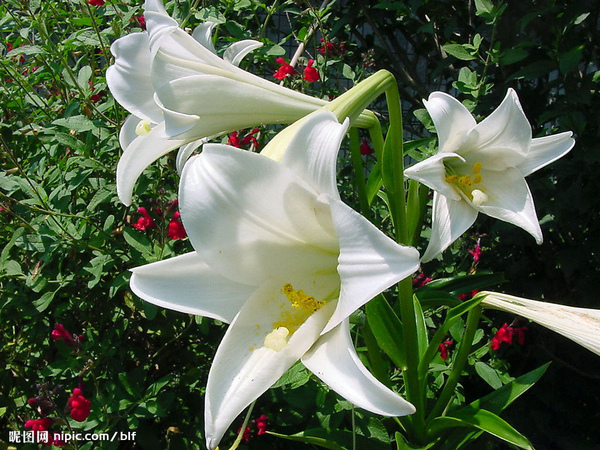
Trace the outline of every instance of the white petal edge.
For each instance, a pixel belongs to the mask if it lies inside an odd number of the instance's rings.
[[[341,279],[340,295],[337,308],[323,332],[328,332],[338,325],[352,313],[377,295],[417,270],[419,266],[419,253],[415,248],[399,245],[383,233],[363,216],[339,200],[332,200],[330,205],[333,224],[339,241],[340,251],[337,270]]]
[[[129,206],[132,202],[132,194],[135,183],[145,168],[157,159],[174,149],[180,147],[186,143],[186,141],[174,139],[169,139],[164,133],[164,122],[157,125],[147,134],[134,139],[124,151],[117,165],[116,175],[117,189],[117,193],[122,203]]]
[[[428,262],[441,253],[451,244],[463,234],[476,220],[478,213],[471,205],[464,200],[456,201],[450,199],[434,191],[431,235],[428,246],[421,259],[423,263]]]
[[[289,339],[286,346],[278,351],[263,346],[264,339],[273,329],[273,323],[280,319],[281,312],[287,307],[292,308],[281,290],[284,283],[276,280],[269,280],[260,287],[244,306],[227,331],[218,349],[210,371],[206,390],[205,425],[207,447],[212,450],[217,446],[223,435],[236,417],[251,403],[261,395],[285,373],[317,340],[336,303],[331,301],[309,317]]]
[[[438,135],[439,146],[440,152],[453,152],[457,150],[461,142],[464,135],[470,130],[476,126],[476,121],[466,107],[455,98],[443,92],[432,92],[427,100],[422,100],[433,121]]]
[[[223,59],[227,61],[236,66],[240,66],[239,65],[245,56],[254,50],[259,48],[263,46],[263,43],[253,40],[243,40],[234,43],[229,46],[225,51],[223,55]]]
[[[376,414],[387,416],[401,416],[412,414],[416,411],[414,406],[386,387],[372,376],[359,359],[353,346],[349,330],[348,320],[345,320],[335,328],[321,337],[301,359],[304,365],[325,383],[345,399],[360,407]]]
[[[149,41],[147,32],[129,34],[116,40],[111,46],[111,52],[115,57],[115,63],[107,69],[106,78],[107,84],[112,94],[119,103],[131,113],[143,119],[156,123],[162,121],[162,113],[159,107],[154,102],[154,89],[150,75],[152,58],[149,49]]]
[[[510,223],[523,229],[532,235],[538,244],[543,243],[543,237],[536,213],[532,196],[528,186],[521,172],[515,168],[509,168],[503,171],[494,171],[480,170],[484,180],[481,185],[485,185],[487,199],[483,204],[472,206],[477,210],[487,215]]]
[[[119,143],[122,149],[126,149],[139,135],[137,134],[136,129],[139,123],[142,119],[132,114],[130,114],[123,123],[119,132]]]
[[[204,47],[209,50],[216,55],[217,54],[212,41],[212,33],[213,29],[216,25],[216,22],[206,21],[196,27],[192,33],[192,37],[200,44]]]
[[[181,147],[180,148],[176,157],[176,167],[179,174],[181,175],[185,164],[195,150],[205,143],[210,139],[208,138],[202,138]]]
[[[557,160],[568,153],[575,145],[575,141],[572,137],[573,133],[569,131],[553,135],[533,139],[526,160],[520,164],[516,166],[524,176],[526,176],[536,171]]]
[[[531,127],[523,110],[516,93],[512,88],[509,88],[502,102],[493,112],[477,125],[469,134],[473,134],[477,135],[477,147],[497,149],[511,149],[513,153],[526,157],[532,136]]]
[[[600,356],[600,310],[574,307],[551,303],[521,298],[504,294],[483,291],[478,294],[483,297],[482,306],[512,313],[524,317],[533,321],[572,340],[596,354]]]
[[[258,287],[246,285],[221,276],[215,272],[193,251],[183,255],[131,269],[130,287],[137,296],[148,302],[167,309],[215,319],[230,323],[246,301]]]

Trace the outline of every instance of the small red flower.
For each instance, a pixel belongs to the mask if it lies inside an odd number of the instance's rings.
[[[93,6],[99,7],[104,5],[105,4],[105,0],[88,0],[88,3]]]
[[[368,143],[367,139],[363,138],[361,142],[360,149],[360,153],[365,156],[373,154],[374,152],[373,148]]]
[[[79,347],[80,343],[84,336],[75,336],[67,331],[62,324],[56,324],[54,329],[51,333],[51,338],[55,341],[62,340],[63,343],[70,347],[75,348]]]
[[[280,66],[277,71],[273,75],[276,79],[283,80],[289,75],[296,73],[296,70],[287,62],[281,57],[277,57],[276,62],[281,65]]]
[[[265,434],[268,428],[268,420],[267,416],[263,414],[256,419],[255,418],[255,423],[257,427],[258,431],[257,430],[257,435],[260,435]]]
[[[413,287],[416,288],[420,288],[424,286],[428,283],[433,280],[432,278],[428,277],[423,273],[419,273],[414,277],[413,282]]]
[[[25,422],[24,427],[27,429],[32,429],[32,431],[47,431],[52,425],[54,421],[52,418],[41,418],[34,420],[29,420]]]
[[[146,30],[146,23],[144,14],[139,16],[135,16],[135,18],[143,30]]]
[[[309,59],[306,68],[304,69],[304,73],[303,77],[305,81],[311,82],[315,82],[319,80],[320,79],[319,72],[313,67],[312,67],[314,63],[314,59]]]
[[[317,50],[321,53],[325,55],[331,55],[335,53],[336,53],[336,48],[333,42],[329,41],[325,41],[325,39],[321,37],[321,47]]]
[[[86,420],[90,414],[91,408],[90,401],[83,396],[83,391],[79,388],[74,388],[71,396],[68,400],[67,407],[71,408],[70,409],[70,414],[71,418],[79,422],[82,422]]]
[[[445,341],[439,344],[438,349],[439,352],[442,359],[442,360],[446,361],[448,359],[448,355],[449,347],[453,345],[452,341],[448,340]]]
[[[457,296],[461,301],[464,301],[469,299],[476,295],[479,291],[480,290],[475,289],[468,293],[461,294]]]
[[[480,240],[478,240],[476,245],[474,249],[472,250],[468,250],[471,255],[472,255],[473,259],[473,263],[475,263],[479,262],[482,252],[480,244]]]
[[[143,216],[138,219],[136,223],[132,224],[133,227],[139,230],[144,231],[147,229],[155,227],[155,223],[154,221],[147,211],[145,207],[139,207],[138,212]]]
[[[251,437],[251,428],[248,426],[247,426],[244,431],[242,436],[242,440],[245,442],[249,442]],[[241,431],[241,427],[238,431],[238,435]]]
[[[168,225],[168,237],[174,240],[186,238],[187,234],[180,219],[180,212],[175,211]]]
[[[506,322],[496,333],[492,339],[491,344],[491,350],[498,350],[502,343],[506,343],[510,345],[513,343],[513,338],[516,336],[519,345],[525,345],[525,332],[527,329],[527,327],[509,327]]]
[[[258,141],[255,136],[260,130],[258,128],[254,128],[251,132],[247,133],[244,137],[240,138],[240,132],[236,131],[232,132],[228,137],[227,144],[233,146],[237,148],[242,148],[250,145],[251,144],[258,149],[259,145]]]

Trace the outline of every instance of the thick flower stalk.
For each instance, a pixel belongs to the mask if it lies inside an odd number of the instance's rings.
[[[146,32],[132,33],[114,42],[111,49],[116,63],[107,70],[107,83],[116,100],[132,114],[123,125],[119,139],[124,152],[117,168],[117,190],[122,203],[131,204],[133,187],[138,177],[149,164],[174,149],[181,148],[177,163],[181,167],[189,155],[208,137],[262,124],[291,123],[325,105],[326,101],[285,88],[256,76],[237,67],[245,55],[263,44],[252,40],[245,40],[233,44],[219,57],[210,39],[214,23],[206,22],[199,26],[189,36],[166,12],[161,0],[145,0]]]
[[[505,311],[526,318],[570,339],[600,356],[600,310],[574,307],[558,304],[532,300],[494,292],[481,292],[476,296],[483,297],[481,305],[485,307]]]
[[[431,239],[421,261],[429,261],[444,250],[471,226],[480,212],[492,217],[511,223],[527,231],[541,244],[543,239],[529,188],[524,177],[565,155],[574,145],[571,132],[532,139],[532,131],[514,90],[510,89],[501,105],[489,116],[478,124],[471,114],[458,100],[442,92],[435,92],[424,102],[438,132],[439,150],[437,154],[406,169],[405,175],[422,183],[434,190],[432,226]]]
[[[412,273],[419,267],[419,254],[414,248],[398,245],[340,200],[335,178],[337,153],[348,126],[348,120],[341,126],[332,112],[320,110],[296,124],[286,140],[277,140],[277,145],[285,148],[271,152],[282,156],[280,163],[262,155],[219,144],[206,144],[202,153],[188,161],[182,174],[179,197],[182,220],[195,252],[133,269],[130,287],[141,298],[162,307],[218,319],[231,324],[216,353],[208,379],[205,410],[207,447],[214,450],[233,420],[298,360],[339,394],[360,407],[382,415],[404,415],[414,413],[414,407],[375,379],[358,360],[349,332],[348,316],[375,296]]]

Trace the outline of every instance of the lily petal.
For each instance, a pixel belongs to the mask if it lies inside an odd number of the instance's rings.
[[[330,205],[333,222],[340,247],[337,270],[341,279],[340,299],[337,308],[323,332],[328,332],[345,320],[351,313],[365,304],[378,294],[416,271],[419,266],[419,252],[413,247],[401,246],[385,235],[363,216],[339,200],[332,200]]]
[[[389,416],[401,416],[412,414],[416,411],[414,406],[386,387],[371,375],[359,359],[354,349],[349,330],[348,320],[344,320],[336,327],[322,336],[302,358],[303,364],[312,372],[341,396],[356,405],[374,413]]]
[[[130,114],[123,123],[120,130],[119,135],[119,143],[122,149],[126,149],[133,141],[139,137],[136,131],[138,125],[143,119],[140,118],[132,114]]]
[[[214,47],[212,39],[212,32],[216,24],[215,22],[205,21],[196,27],[192,33],[192,37],[199,43],[204,47],[216,55],[217,53]]]
[[[263,393],[285,373],[317,340],[336,303],[330,302],[314,313],[294,332],[281,349],[275,350],[264,345],[266,336],[274,330],[274,324],[281,320],[282,312],[293,309],[288,300],[282,292],[282,282],[275,280],[267,280],[251,297],[243,307],[228,329],[217,351],[209,375],[206,392],[205,425],[208,449],[214,449],[233,420],[251,403]]]
[[[296,132],[290,141],[280,162],[287,167],[300,178],[309,183],[316,192],[329,195],[333,198],[339,199],[336,177],[336,164],[340,146],[349,126],[348,119],[341,125],[334,114],[329,111],[320,111],[303,119],[302,128],[304,132]]]
[[[239,66],[239,65],[242,60],[246,55],[254,50],[263,46],[263,43],[253,40],[241,40],[243,41],[238,41],[230,45],[225,51],[223,55],[223,59],[229,62],[235,66]]]
[[[274,276],[286,277],[290,274],[302,272],[315,273],[320,271],[327,277],[335,275],[335,271],[338,249],[330,218],[318,204],[316,192],[295,174],[283,165],[261,155],[220,144],[206,144],[201,154],[190,159],[183,170],[179,196],[182,220],[193,246],[218,272],[223,274],[234,273],[237,280],[244,283],[260,283]]]
[[[573,132],[565,132],[557,134],[533,139],[529,151],[527,159],[516,166],[524,176],[526,176],[540,169],[562,157],[566,154],[573,148],[576,141],[572,138]]]
[[[432,227],[430,240],[427,248],[421,259],[422,262],[428,262],[443,251],[453,242],[459,237],[475,222],[478,212],[470,204],[465,201],[454,201],[434,191],[433,204]]]
[[[185,164],[195,150],[207,142],[210,138],[203,138],[190,143],[183,146],[179,149],[176,159],[176,167],[179,174],[181,175]]]
[[[129,206],[132,202],[132,196],[134,184],[141,173],[154,161],[162,156],[186,143],[186,141],[174,139],[169,139],[164,132],[164,122],[155,126],[148,134],[136,137],[124,151],[118,163],[116,173],[117,191],[120,201]]]
[[[428,100],[424,100],[423,102],[433,121],[438,135],[439,146],[440,152],[455,152],[458,148],[464,138],[464,134],[476,126],[476,121],[466,107],[455,98],[443,92],[435,92],[430,95]]]
[[[509,89],[502,103],[491,114],[469,131],[460,154],[464,156],[474,153],[485,168],[493,170],[502,170],[508,167],[513,167],[525,161],[528,153],[532,138],[531,127],[524,113],[514,89]]]
[[[131,113],[143,119],[156,123],[162,121],[162,112],[153,99],[154,91],[150,75],[151,69],[151,59],[148,34],[144,33],[133,33],[116,40],[111,47],[111,52],[115,57],[115,63],[107,69],[106,76],[107,83],[111,92],[117,101]]]
[[[477,294],[483,297],[481,305],[491,308],[509,312],[527,318],[572,340],[600,356],[600,310],[580,308],[533,300],[492,292],[481,292]]]
[[[412,166],[405,169],[404,173],[406,177],[416,180],[447,197],[457,201],[462,198],[451,185],[446,180],[447,175],[444,163],[445,159],[451,161],[454,159],[464,162],[464,158],[455,153],[449,152],[444,152],[432,156]]]
[[[314,111],[319,105],[289,96],[286,92],[272,91],[263,87],[242,83],[235,79],[212,73],[191,75],[160,84],[157,90],[158,103],[163,107],[168,135],[180,137],[186,130],[190,136],[209,136],[222,132],[240,129],[262,124],[277,123],[289,123]],[[183,114],[189,117],[181,126]],[[155,68],[155,73],[161,70]],[[154,78],[163,76],[158,74]]]
[[[258,287],[239,283],[221,276],[212,270],[194,251],[183,255],[131,269],[133,273],[130,282],[130,287],[136,295],[152,304],[184,313],[193,314],[216,319],[230,323],[246,301]]]
[[[543,241],[543,235],[538,220],[530,190],[521,172],[515,168],[509,168],[501,172],[495,171],[481,170],[485,186],[486,200],[478,205],[473,205],[474,208],[490,216],[513,224],[530,233],[540,245]]]

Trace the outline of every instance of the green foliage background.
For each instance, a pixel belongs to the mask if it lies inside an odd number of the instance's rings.
[[[93,414],[82,424],[71,421],[55,427],[107,432],[137,430],[136,443],[79,443],[80,448],[203,448],[203,389],[212,356],[225,328],[220,323],[158,309],[141,301],[127,290],[127,269],[191,250],[188,241],[167,239],[168,209],[177,194],[177,178],[172,156],[155,163],[138,182],[134,207],[121,206],[115,194],[114,171],[119,157],[118,130],[127,113],[115,103],[105,85],[105,70],[111,62],[110,43],[124,34],[141,30],[142,1],[109,1],[99,8],[81,0],[7,0],[0,5],[0,119],[2,172],[0,176],[0,363],[0,430],[21,430],[26,420],[39,417],[26,400],[60,384],[65,388],[55,395],[56,414],[66,418],[62,409],[71,390],[83,381]],[[431,128],[421,102],[433,90],[451,91],[481,117],[498,106],[508,87],[515,87],[536,136],[573,129],[578,144],[570,155],[528,178],[546,241],[540,248],[521,230],[483,217],[463,240],[423,269],[428,276],[466,275],[473,268],[467,251],[480,238],[484,251],[477,269],[504,273],[508,282],[501,287],[512,294],[598,309],[600,216],[598,82],[599,4],[583,0],[570,2],[412,1],[351,0],[334,2],[322,13],[314,3],[285,1],[271,4],[253,0],[167,1],[168,10],[189,28],[204,20],[217,20],[217,47],[238,39],[257,38],[266,44],[245,61],[246,69],[272,80],[277,55],[289,58],[301,41],[321,72],[322,81],[311,86],[297,78],[287,82],[293,87],[320,96],[336,95],[379,68],[392,70],[399,82],[404,104],[407,138],[428,137]],[[549,372],[506,417],[540,448],[591,449],[599,444],[595,428],[599,418],[598,361],[583,349],[532,325],[526,346],[487,355],[500,374],[518,375],[553,359]],[[350,430],[353,408],[297,366],[258,402],[254,412],[268,414],[271,430],[285,434],[318,428]],[[391,448],[387,422],[355,410],[356,433],[370,439],[369,448]],[[467,400],[490,392],[490,387],[474,369],[461,388]],[[56,323],[82,337],[79,352],[49,338]],[[254,437],[245,448],[307,448],[268,435]],[[148,207],[158,227],[145,231],[134,229],[138,206]],[[348,193],[352,182],[347,159],[341,161],[340,176]],[[492,314],[486,335],[513,318]],[[417,159],[433,150],[429,139],[409,153]],[[336,52],[320,53],[321,39],[335,43]],[[479,448],[503,448],[495,441],[483,440]],[[262,129],[263,143],[274,130]],[[1,431],[0,444],[7,441],[7,432]],[[335,437],[343,443],[347,434]]]

